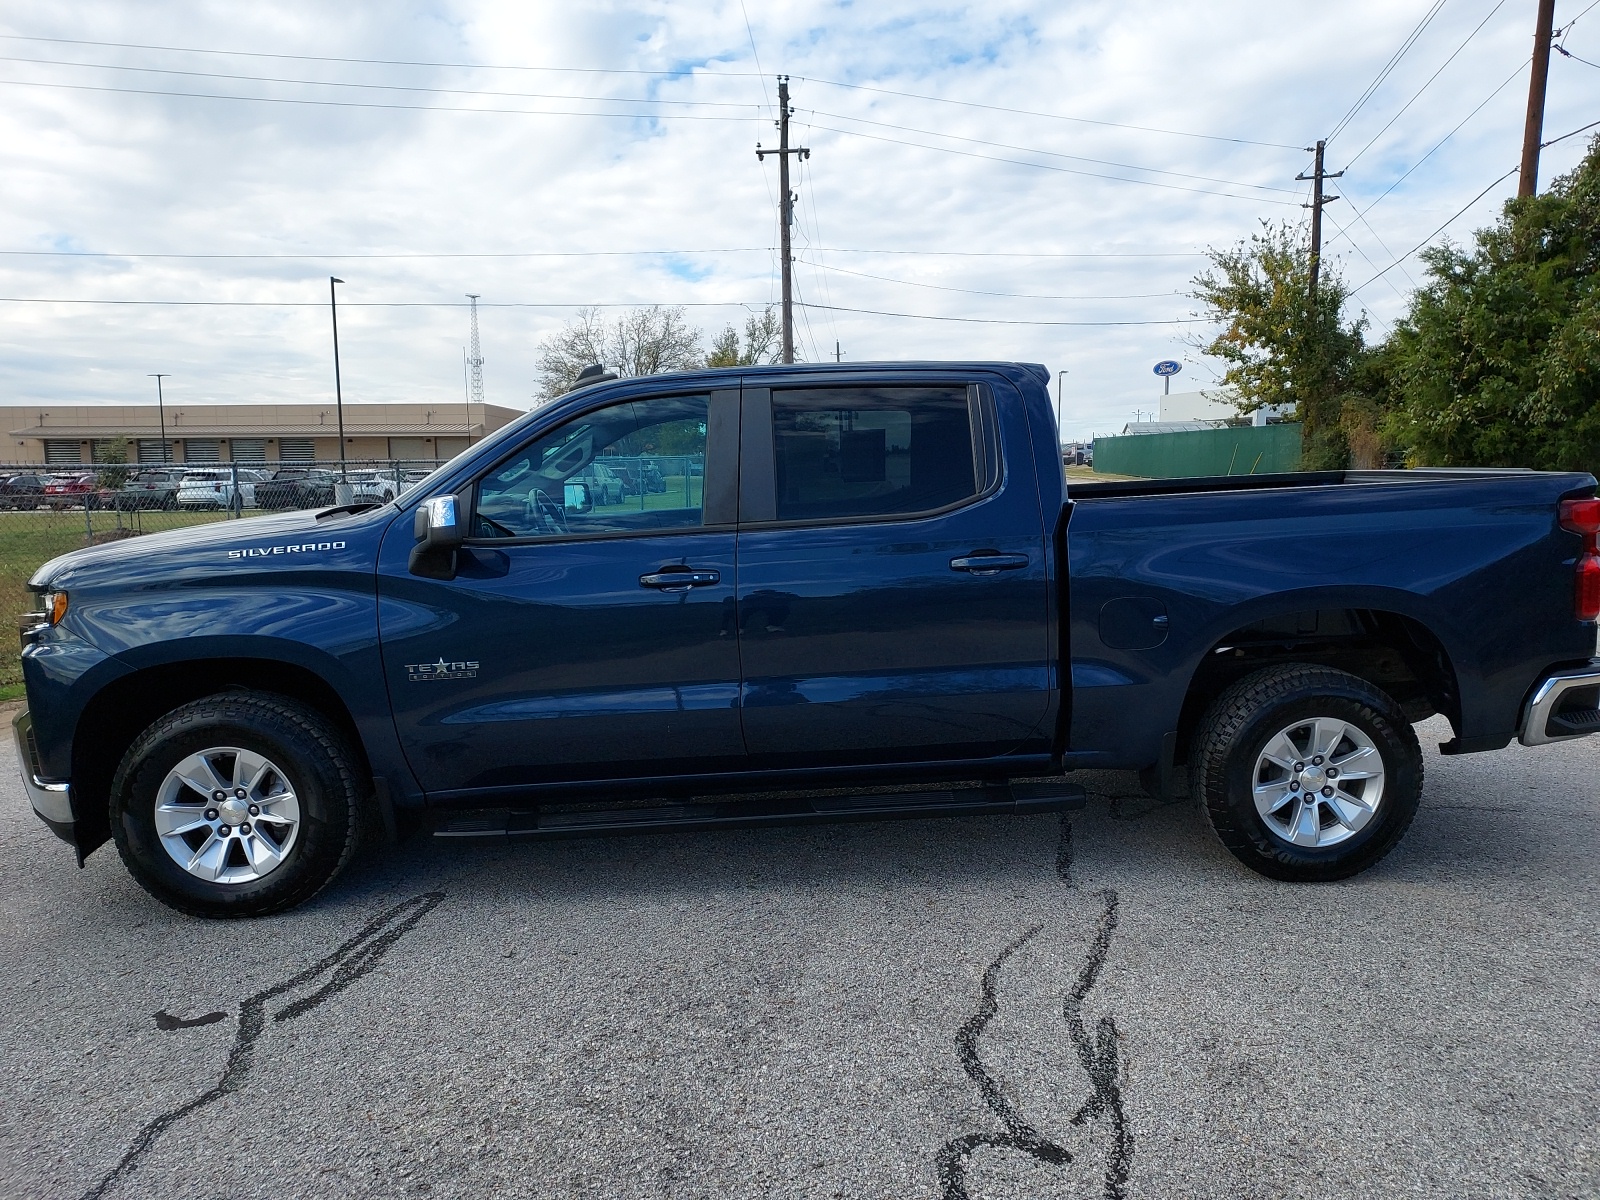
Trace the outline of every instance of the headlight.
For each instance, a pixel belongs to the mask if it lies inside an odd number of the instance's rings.
[[[44,605],[44,612],[49,624],[53,625],[58,624],[65,617],[68,607],[68,594],[64,591],[46,592],[43,597]]]

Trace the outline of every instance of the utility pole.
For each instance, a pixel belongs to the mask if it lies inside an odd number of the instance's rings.
[[[836,363],[842,362],[842,350],[839,342],[836,338]]]
[[[1554,0],[1539,0],[1524,137],[1517,194],[1519,198],[1536,195],[1549,60],[1552,37]]]
[[[160,432],[162,456],[161,460],[163,465],[167,465],[169,459],[164,421],[164,399],[162,389],[162,380],[167,377],[171,377],[169,373],[152,373],[151,377],[157,378],[158,387],[158,416],[160,424]],[[137,443],[135,449],[135,460],[138,461]]]
[[[789,184],[789,155],[796,155],[801,159],[809,159],[809,148],[789,146],[789,121],[791,113],[789,105],[788,76],[778,76],[778,87],[780,146],[775,150],[765,150],[758,144],[756,152],[759,162],[768,154],[774,154],[779,158],[780,178],[780,245],[782,261],[782,362],[794,363],[791,232],[794,196]]]
[[[469,376],[469,364],[467,347],[463,347],[463,391],[466,414],[466,429],[468,444],[470,446],[471,412],[472,414]]]
[[[339,446],[340,476],[336,488],[336,503],[349,504],[353,497],[347,477],[346,462],[346,446],[342,414],[342,386],[340,374],[337,327],[336,286],[344,281],[335,277],[330,277],[330,309],[332,326]]]
[[[1314,180],[1313,198],[1309,205],[1301,205],[1312,209],[1311,242],[1309,273],[1309,300],[1313,306],[1316,301],[1320,264],[1322,206],[1328,202],[1339,199],[1339,195],[1325,194],[1322,189],[1324,180],[1339,178],[1345,172],[1326,173],[1324,169],[1325,140],[1318,140],[1314,148],[1314,169],[1311,175],[1301,174],[1296,176],[1296,180]]]
[[[1059,441],[1064,412],[1064,377],[1068,372],[1064,369],[1059,369],[1057,375],[1057,386],[1056,410],[1058,433],[1058,441]]]

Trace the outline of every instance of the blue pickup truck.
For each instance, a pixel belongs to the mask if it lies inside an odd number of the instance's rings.
[[[558,837],[588,833],[1063,809],[1078,801],[1077,768],[1140,769],[1150,790],[1169,795],[1181,770],[1221,842],[1254,870],[1293,882],[1344,878],[1373,864],[1401,839],[1420,801],[1423,762],[1412,724],[1442,713],[1454,727],[1447,754],[1555,741],[1600,731],[1600,548],[1596,479],[1583,473],[1420,470],[1066,485],[1044,367],[1004,362],[750,368],[592,382],[485,439],[392,501],[263,516],[88,548],[47,563],[30,582],[42,605],[23,637],[28,709],[14,720],[25,786],[39,815],[83,857],[111,838],[138,882],[167,904],[204,917],[265,914],[306,900],[334,877],[365,833],[429,825],[440,835]],[[600,495],[595,460],[647,460],[661,467],[661,487]]]

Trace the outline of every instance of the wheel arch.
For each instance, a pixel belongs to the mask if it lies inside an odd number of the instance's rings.
[[[345,736],[364,779],[372,777],[372,767],[355,716],[337,689],[324,677],[304,664],[249,655],[211,658],[174,660],[148,665],[110,681],[89,700],[78,717],[72,741],[72,790],[76,841],[80,860],[109,838],[109,806],[111,781],[122,758],[137,736],[160,717],[188,702],[229,690],[256,691],[303,703],[326,718]]]
[[[1234,682],[1264,667],[1293,662],[1327,666],[1353,674],[1392,696],[1413,723],[1438,713],[1447,717],[1458,734],[1462,727],[1461,684],[1457,663],[1431,621],[1391,606],[1338,606],[1310,603],[1247,614],[1251,618],[1212,638],[1191,673],[1178,718],[1176,761],[1184,761],[1197,727],[1213,699]]]

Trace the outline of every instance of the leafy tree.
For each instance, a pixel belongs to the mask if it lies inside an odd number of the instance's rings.
[[[1194,279],[1195,296],[1205,307],[1205,315],[1224,326],[1209,342],[1197,342],[1198,349],[1227,363],[1223,381],[1237,390],[1241,412],[1269,406],[1291,406],[1302,426],[1303,465],[1308,469],[1337,469],[1348,464],[1353,446],[1346,419],[1359,431],[1371,431],[1376,419],[1357,386],[1364,350],[1364,318],[1346,323],[1343,312],[1348,289],[1324,257],[1314,304],[1309,295],[1309,246],[1295,226],[1263,222],[1263,231],[1225,250],[1209,250],[1210,268]],[[1374,452],[1369,432],[1357,436],[1363,458]]]
[[[570,390],[583,368],[598,363],[623,376],[640,376],[698,367],[702,364],[701,331],[686,322],[684,308],[653,306],[630,310],[607,323],[599,308],[580,309],[574,320],[540,344],[538,367],[541,395],[548,401]]]
[[[120,488],[126,481],[130,471],[124,464],[128,462],[129,442],[124,436],[96,442],[93,449],[93,457],[98,469],[97,485],[106,488]]]
[[[760,314],[751,313],[746,317],[743,345],[737,332],[730,323],[714,340],[705,362],[708,367],[729,367],[773,363],[778,361],[781,351],[781,326],[779,318],[772,305],[768,305]]]
[[[1414,465],[1513,466],[1594,470],[1600,467],[1600,140],[1597,136],[1581,164],[1542,195],[1507,201],[1496,225],[1476,232],[1471,253],[1445,245],[1423,252],[1430,279],[1414,296],[1408,316],[1396,326],[1389,348],[1395,406],[1386,425]]]

